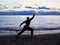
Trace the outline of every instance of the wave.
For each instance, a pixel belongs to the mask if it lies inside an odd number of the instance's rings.
[[[23,28],[15,27],[0,27],[0,30],[4,30],[15,31],[21,31],[22,29]],[[35,30],[59,30],[60,28],[60,27],[50,28],[41,27],[39,28],[32,28]]]

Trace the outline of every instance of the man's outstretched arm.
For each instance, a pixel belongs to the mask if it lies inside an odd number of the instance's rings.
[[[27,21],[25,21],[21,23],[20,26],[26,22]]]
[[[35,16],[35,14],[33,14],[32,18],[29,20],[32,20]]]

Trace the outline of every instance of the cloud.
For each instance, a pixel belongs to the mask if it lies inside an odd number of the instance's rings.
[[[37,7],[29,6],[24,7],[27,8],[33,10],[35,9],[39,11],[39,10],[50,11],[58,11],[59,13],[60,9],[60,8],[51,8],[44,6],[40,7],[40,6]],[[37,6],[36,3],[35,5]]]
[[[42,9],[51,10],[53,8],[44,7],[46,6],[38,7],[27,6],[24,8],[35,9]]]
[[[60,10],[59,8],[58,10]]]
[[[31,6],[27,6],[24,8],[35,9]]]
[[[5,5],[1,4],[0,4],[0,10],[5,9],[9,8]]]
[[[43,7],[39,7],[36,9],[43,9],[50,10],[52,9],[44,6]]]
[[[22,7],[22,5],[18,4],[20,5],[17,5],[13,6],[14,9]]]
[[[15,8],[20,8],[20,6],[15,6],[12,8],[17,9]]]

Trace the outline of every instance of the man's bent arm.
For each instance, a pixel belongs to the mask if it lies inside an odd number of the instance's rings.
[[[35,16],[35,14],[33,14],[32,18],[29,20],[32,20]]]
[[[24,23],[27,21],[25,21],[21,23],[20,26]]]

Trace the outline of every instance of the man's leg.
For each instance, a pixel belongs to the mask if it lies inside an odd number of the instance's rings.
[[[25,29],[24,27],[22,31],[18,33],[16,37],[17,37],[22,34],[25,30]]]
[[[31,36],[33,36],[33,29],[29,27],[28,29],[31,31]]]

